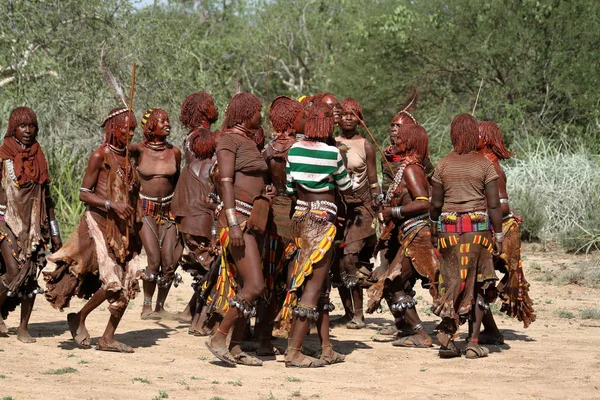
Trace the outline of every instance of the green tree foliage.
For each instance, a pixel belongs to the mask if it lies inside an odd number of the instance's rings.
[[[498,121],[514,148],[524,137],[546,140],[564,146],[585,145],[596,155],[600,150],[599,129],[599,77],[600,20],[595,0],[452,0],[337,0],[168,0],[141,7],[132,0],[5,0],[0,3],[0,127],[5,127],[9,110],[19,105],[30,105],[38,114],[41,126],[40,140],[53,150],[49,156],[54,174],[76,176],[60,188],[66,203],[77,200],[75,187],[86,165],[82,161],[101,140],[100,122],[110,108],[120,105],[99,72],[100,49],[105,48],[107,64],[128,94],[132,63],[138,63],[135,109],[138,116],[148,107],[164,107],[174,124],[172,140],[178,144],[183,133],[177,123],[180,105],[187,94],[201,89],[211,92],[222,112],[230,96],[238,90],[251,90],[267,104],[277,95],[299,96],[328,90],[343,98],[351,95],[362,103],[367,123],[381,144],[385,144],[390,121],[408,88],[417,84],[423,96],[415,115],[428,131],[434,161],[449,150],[448,127],[454,114],[471,111],[481,82],[482,88],[475,116]],[[69,157],[59,154],[67,146]],[[72,209],[67,219],[78,212]]]

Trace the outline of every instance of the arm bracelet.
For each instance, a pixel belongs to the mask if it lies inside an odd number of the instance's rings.
[[[504,238],[504,233],[502,232],[498,233],[494,233],[494,237],[496,242],[502,242]]]
[[[508,198],[500,198],[500,204],[508,204],[509,202]]]
[[[230,177],[225,177],[220,179],[221,182],[229,182],[233,183],[234,182],[234,178]]]
[[[369,188],[374,189],[374,188],[378,188],[380,186],[378,182],[372,184],[370,184]]]
[[[402,217],[402,208],[401,206],[399,207],[394,207],[391,209],[392,215],[393,216],[398,219],[401,219]]]
[[[58,224],[56,220],[51,220],[49,224],[50,224],[50,228],[51,236],[56,237],[56,236],[60,236],[60,230]]]
[[[104,204],[104,207],[106,211],[110,211],[111,205],[111,200],[106,200]]]
[[[91,189],[85,188],[86,187],[81,187],[79,190],[80,192],[85,193],[93,193],[95,192]]]
[[[228,226],[232,226],[239,225],[239,224],[237,220],[236,212],[235,208],[227,208],[229,209],[225,209],[225,213],[228,225]]]

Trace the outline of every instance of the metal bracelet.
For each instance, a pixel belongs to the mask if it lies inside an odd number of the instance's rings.
[[[225,213],[228,225],[228,226],[232,226],[239,225],[237,219],[236,213],[236,209],[234,208],[227,208],[229,209],[225,209]]]
[[[502,242],[504,238],[504,233],[502,232],[498,233],[494,233],[494,237],[496,242]]]
[[[392,215],[393,216],[398,219],[401,219],[402,217],[402,208],[401,206],[399,207],[394,207],[391,209]]]
[[[58,224],[56,220],[51,220],[50,222],[50,226],[51,236],[57,237],[55,236],[60,236],[60,230]]]
[[[104,204],[104,207],[106,211],[110,211],[111,207],[111,200],[106,200]]]
[[[378,188],[380,186],[378,182],[375,183],[371,184],[370,183],[369,188]]]
[[[227,182],[235,183],[234,182],[234,178],[230,177],[223,177],[225,178],[221,178],[220,180],[222,183]]]
[[[500,198],[500,204],[508,204],[509,202],[508,198]]]
[[[80,192],[85,193],[93,193],[95,192],[91,189],[85,188],[86,187],[81,187],[79,190]]]

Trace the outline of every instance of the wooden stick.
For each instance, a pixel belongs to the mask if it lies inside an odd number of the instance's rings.
[[[483,82],[483,80],[485,79],[481,78],[480,85],[477,94],[475,103],[473,107],[472,113],[472,116],[474,116],[480,94],[482,88]]]
[[[357,115],[355,111],[352,110],[353,114],[357,117],[369,135],[371,139],[381,155],[393,177],[395,174],[385,155],[385,154],[380,147],[372,134],[369,129],[361,118]]]
[[[134,94],[136,71],[136,62],[132,66],[132,79],[130,91],[128,110],[128,118],[129,116],[128,124],[131,123],[133,115]],[[129,151],[129,137],[130,139],[129,130],[129,124],[127,128],[126,139],[125,166],[125,184],[127,192],[129,189],[129,162],[130,158]],[[128,248],[129,244],[129,225],[126,221],[126,229],[125,248]],[[126,199],[127,205],[129,202],[129,194],[128,192]]]

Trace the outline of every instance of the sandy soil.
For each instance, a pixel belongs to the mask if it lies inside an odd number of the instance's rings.
[[[599,307],[600,291],[575,285],[557,286],[535,280],[540,265],[544,268],[560,264],[575,266],[583,257],[568,256],[558,251],[540,252],[529,246],[524,251],[524,261],[539,319],[526,331],[519,322],[498,316],[498,323],[506,339],[504,346],[490,346],[490,357],[478,360],[457,359],[439,360],[436,350],[417,350],[394,348],[389,343],[377,342],[377,329],[392,320],[388,312],[367,317],[368,328],[358,331],[336,328],[332,332],[335,348],[348,355],[346,363],[313,370],[285,369],[282,357],[266,362],[263,367],[224,368],[219,365],[204,346],[205,338],[187,335],[187,325],[174,321],[140,321],[141,301],[139,296],[127,312],[119,328],[117,338],[135,347],[135,354],[119,354],[75,347],[68,331],[65,314],[51,308],[44,299],[38,299],[32,318],[31,333],[38,339],[36,344],[24,344],[16,340],[15,328],[18,324],[18,313],[12,313],[7,321],[11,336],[0,338],[0,398],[27,399],[160,399],[289,399],[338,399],[350,396],[354,399],[441,398],[531,399],[600,398],[600,352],[598,348],[600,333],[600,320],[579,319],[579,310]],[[108,310],[101,306],[87,321],[94,345],[103,330],[108,317]],[[171,311],[182,311],[191,293],[189,284],[173,290],[167,305]],[[430,332],[438,319],[424,312],[428,308],[427,293],[421,289],[418,293],[419,309]],[[560,318],[560,310],[570,310],[576,318]],[[71,373],[56,374],[51,371],[69,367],[77,370]],[[84,302],[75,299],[70,310],[77,310]],[[309,347],[318,348],[314,335],[309,340]],[[277,345],[284,346],[284,340],[277,340]],[[339,314],[339,303],[334,315]]]

